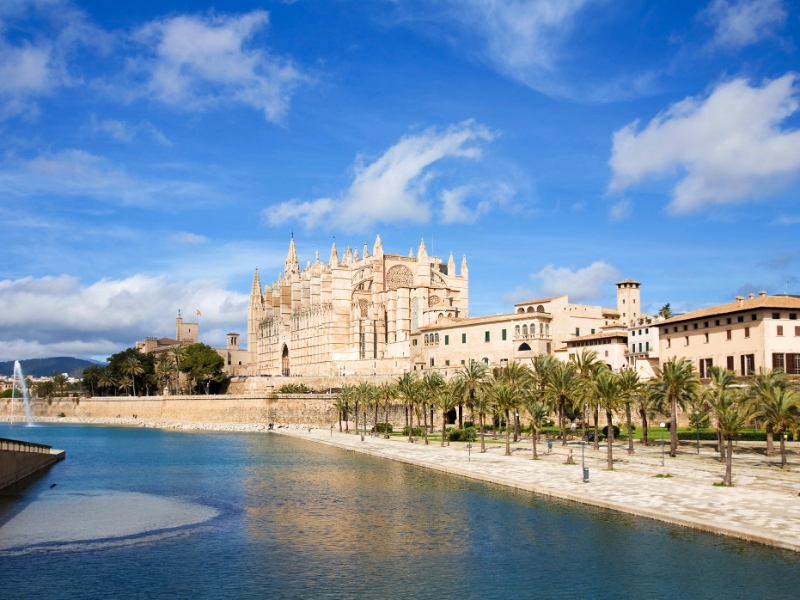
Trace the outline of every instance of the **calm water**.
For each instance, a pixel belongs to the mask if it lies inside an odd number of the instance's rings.
[[[610,512],[558,502],[275,435],[160,431],[151,429],[59,425],[25,428],[0,424],[0,437],[22,438],[67,449],[67,460],[24,489],[0,493],[0,595],[4,598],[170,598],[307,597],[482,598],[533,597],[544,598],[747,598],[794,597],[800,584],[800,557],[794,554],[688,531]]]

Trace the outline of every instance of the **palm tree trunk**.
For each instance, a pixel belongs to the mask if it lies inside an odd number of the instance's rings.
[[[492,434],[493,440],[497,440],[497,426],[495,426],[495,421],[497,421],[499,427],[499,419],[497,414],[495,413],[493,416],[493,430]]]
[[[784,469],[788,468],[786,453],[784,432],[784,428],[782,426],[778,431],[779,438],[779,442],[781,458],[781,468]]]
[[[520,430],[520,420],[519,416],[515,410],[514,419],[515,426],[514,437],[514,442],[518,441],[521,433]]]
[[[628,453],[633,454],[634,452],[631,411],[631,407],[630,403],[626,403],[626,413],[628,436]]]
[[[594,411],[594,450],[599,452],[599,406],[595,404]]]
[[[389,428],[389,405],[388,400],[385,406],[385,437],[386,439],[390,439]]]
[[[505,456],[511,456],[510,447],[510,435],[509,410],[506,410],[506,428],[505,426],[506,434],[506,449]]]
[[[424,427],[424,435],[425,445],[429,445],[428,436],[428,420],[427,416],[428,412],[427,408],[427,404],[423,404]]]
[[[647,416],[645,411],[639,411],[642,418],[642,432],[643,436],[642,439],[645,446],[649,446],[649,440],[648,438],[649,434],[649,430]]]
[[[342,422],[343,412],[341,411],[337,411],[339,419],[338,423],[339,427],[340,433],[342,432]]]
[[[443,447],[445,446],[446,430],[446,411],[442,409],[442,431],[441,446]]]
[[[379,405],[379,400],[376,399],[375,405],[374,430],[374,434],[376,438],[378,436],[377,425],[378,421]]]
[[[408,409],[409,423],[409,433],[408,442],[413,444],[413,417],[414,411],[412,405],[409,405]]]
[[[718,430],[718,444],[720,455],[720,462],[724,462],[726,457],[725,446],[725,441],[723,436],[721,430]]]
[[[766,456],[773,456],[775,453],[774,446],[774,442],[773,427],[771,423],[766,423]]]
[[[559,426],[561,431],[562,443],[562,447],[567,445],[566,435],[565,418],[565,398],[561,397],[559,401]]]
[[[480,427],[481,443],[481,451],[482,453],[486,452],[484,437],[484,415],[482,412],[479,416]]]
[[[345,424],[345,432],[349,434],[349,416],[346,410],[343,413]]]
[[[463,403],[459,403],[458,406],[458,427],[459,429],[463,429]],[[472,398],[472,393],[470,393],[470,397]]]
[[[135,385],[135,376],[132,376],[132,384],[133,394],[134,398],[136,396]],[[63,396],[63,391],[62,394]]]
[[[676,457],[678,443],[677,412],[678,407],[677,402],[677,397],[673,397],[672,402],[672,409],[670,433],[670,457]]]
[[[532,438],[533,455],[532,458],[533,460],[537,460],[538,458],[536,440],[537,436],[536,435],[536,429],[532,422],[531,426]]]
[[[726,465],[726,469],[724,483],[729,486],[732,485],[732,439],[728,439],[727,442]]]
[[[608,427],[607,446],[607,470],[613,470],[613,450],[614,432],[612,414],[610,410],[606,410],[607,416]]]
[[[406,405],[404,406],[405,414],[405,426],[408,427],[409,427],[409,420],[408,409],[408,405]]]

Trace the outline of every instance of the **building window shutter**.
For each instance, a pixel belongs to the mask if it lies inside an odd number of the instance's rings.
[[[732,356],[728,356],[727,359],[727,369],[731,371],[735,369],[734,361],[734,357]]]
[[[502,339],[504,342],[507,338],[507,331],[506,329],[502,329]]]
[[[777,327],[777,335],[779,336],[783,336],[783,327],[784,326],[780,325],[778,326]]]

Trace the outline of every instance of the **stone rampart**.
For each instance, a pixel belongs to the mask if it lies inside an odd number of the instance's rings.
[[[0,490],[64,458],[66,452],[59,450],[54,450],[47,446],[12,440],[0,439]]]
[[[252,376],[231,378],[227,392],[234,394],[268,393],[277,391],[285,385],[305,385],[308,389],[316,391],[335,390],[341,389],[345,385],[357,385],[365,381],[375,385],[386,383],[396,383],[400,376],[396,375],[378,375],[374,376],[316,376],[284,377]]]

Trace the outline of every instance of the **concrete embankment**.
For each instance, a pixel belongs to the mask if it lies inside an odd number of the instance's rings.
[[[662,468],[658,448],[637,448],[637,454],[632,456],[619,452],[614,471],[604,470],[605,451],[586,451],[586,465],[591,468],[590,483],[582,482],[580,446],[572,446],[577,464],[565,464],[567,449],[555,448],[553,454],[542,454],[540,460],[530,461],[530,448],[518,448],[511,457],[504,456],[504,444],[492,445],[487,453],[477,453],[478,443],[469,456],[464,444],[443,447],[366,437],[363,443],[360,437],[317,430],[280,429],[277,433],[357,452],[534,493],[548,497],[576,502],[709,532],[800,552],[800,478],[796,473],[761,467],[756,468],[737,464],[734,476],[735,487],[719,487],[723,468],[712,457],[712,452],[699,457],[687,452]]]
[[[0,489],[7,487],[65,458],[65,451],[53,449],[49,446],[22,441],[0,438]]]

